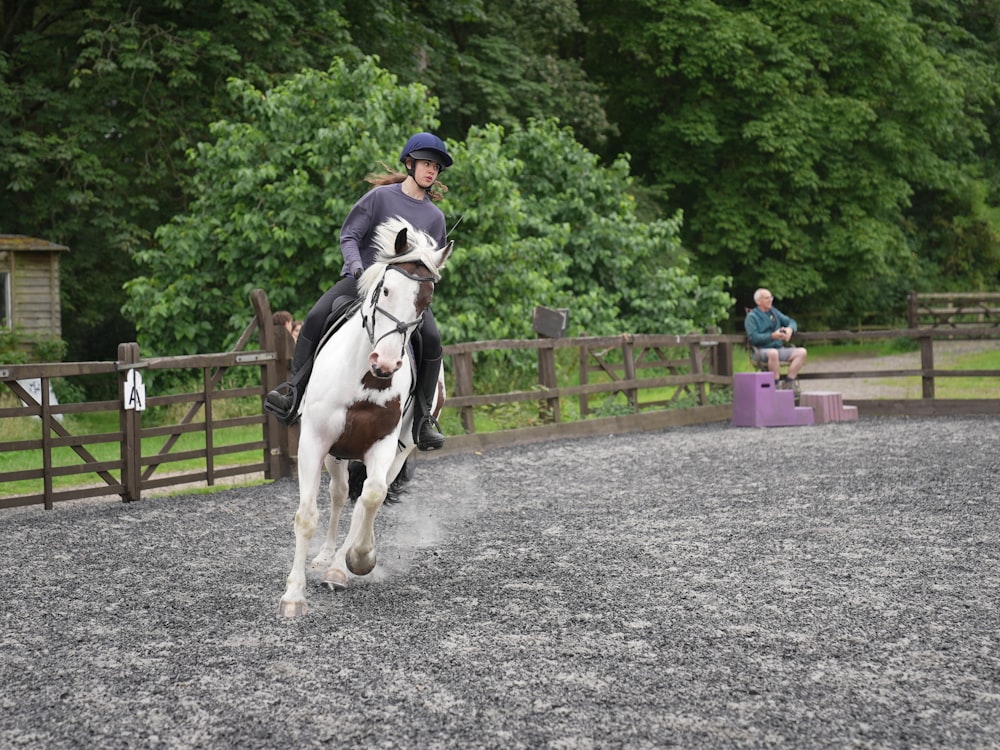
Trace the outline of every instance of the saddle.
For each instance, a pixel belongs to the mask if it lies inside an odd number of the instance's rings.
[[[336,298],[331,307],[331,311],[325,320],[322,332],[313,357],[317,354],[335,332],[340,329],[361,305],[361,300],[356,297],[344,295]]]

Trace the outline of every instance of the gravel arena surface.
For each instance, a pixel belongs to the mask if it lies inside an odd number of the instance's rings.
[[[293,553],[294,481],[120,504],[111,499],[0,511],[3,617],[0,639],[0,748],[30,748],[973,748],[1000,747],[1000,515],[1000,420],[996,419],[865,419],[858,422],[760,430],[717,424],[505,448],[485,453],[420,459],[402,503],[382,509],[377,522],[379,565],[341,594],[325,590],[312,573],[307,617],[285,621],[276,614]]]

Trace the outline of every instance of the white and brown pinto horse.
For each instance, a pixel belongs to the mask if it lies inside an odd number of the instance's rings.
[[[432,238],[396,217],[385,222],[377,229],[376,242],[380,249],[375,261],[358,280],[359,309],[320,347],[302,404],[298,459],[300,500],[294,523],[296,544],[293,563],[279,607],[279,614],[292,618],[306,613],[306,560],[309,545],[318,523],[317,497],[324,463],[330,474],[331,515],[326,539],[311,566],[323,570],[323,582],[335,591],[347,588],[349,572],[364,576],[376,566],[374,519],[385,499],[389,484],[396,478],[414,446],[412,435],[413,404],[411,394],[414,376],[409,347],[410,338],[432,300],[435,282],[440,279],[440,270],[452,251],[453,242],[440,249]],[[363,461],[367,476],[355,505],[347,537],[339,548],[335,545],[341,514],[348,500],[349,460]],[[439,412],[444,396],[443,377],[440,381],[434,412]]]

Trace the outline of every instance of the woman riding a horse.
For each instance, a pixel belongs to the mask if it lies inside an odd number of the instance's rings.
[[[278,612],[285,617],[298,617],[308,612],[306,560],[319,520],[317,501],[323,467],[329,472],[330,518],[324,543],[312,562],[312,569],[323,571],[322,582],[329,588],[342,591],[349,586],[349,574],[365,575],[376,567],[375,517],[387,496],[390,484],[397,478],[415,446],[411,427],[416,421],[416,398],[412,398],[416,367],[412,367],[410,340],[429,312],[437,280],[454,246],[451,242],[441,247],[435,239],[397,216],[380,224],[374,240],[378,251],[371,265],[358,278],[359,299],[342,325],[333,327],[314,357],[315,379],[303,396],[298,451],[299,506],[294,518],[295,554]],[[365,474],[343,543],[338,546],[340,518],[350,496],[352,462],[363,462]],[[428,413],[438,414],[446,394],[443,377],[438,378]]]
[[[405,144],[399,159],[407,172],[368,176],[367,181],[376,186],[355,203],[344,222],[339,236],[344,262],[341,279],[319,299],[307,315],[297,340],[292,361],[290,381],[267,394],[264,408],[289,425],[298,419],[301,399],[311,373],[314,356],[333,310],[345,307],[357,298],[357,278],[374,262],[376,230],[386,220],[396,217],[404,219],[414,228],[427,234],[442,247],[446,244],[447,229],[444,214],[433,202],[443,197],[434,188],[441,173],[454,163],[444,142],[434,134],[424,132],[413,135]],[[441,366],[442,352],[440,335],[431,310],[427,308],[413,343],[416,362],[415,417],[413,421],[413,438],[419,450],[434,450],[443,447],[444,437],[431,411]]]

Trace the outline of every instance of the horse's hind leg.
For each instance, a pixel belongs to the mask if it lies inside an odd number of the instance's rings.
[[[317,497],[322,463],[318,457],[309,456],[307,451],[300,451],[298,468],[300,499],[294,522],[294,529],[296,542],[292,568],[287,580],[287,585],[279,605],[279,614],[285,617],[296,617],[306,614],[308,610],[305,594],[306,577],[305,566],[309,544],[318,523]]]
[[[330,520],[325,539],[320,550],[312,562],[312,569],[324,570],[323,583],[335,590],[342,590],[347,588],[348,577],[343,552],[338,553],[336,542],[340,520],[348,495],[348,462],[340,461],[328,456],[324,462],[331,477],[329,489],[331,504]]]

